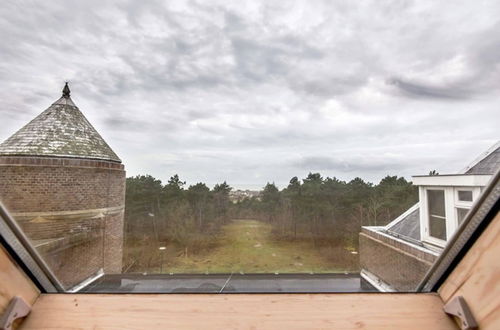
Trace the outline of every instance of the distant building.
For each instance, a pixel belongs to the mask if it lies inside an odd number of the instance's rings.
[[[386,226],[364,226],[359,236],[361,275],[380,289],[386,291],[410,291],[414,290],[429,268],[439,255],[446,243],[453,235],[461,224],[469,210],[491,178],[500,168],[500,142],[491,148],[458,174],[417,176],[413,176],[413,183],[419,187],[419,202]]]
[[[0,198],[35,246],[64,285],[69,288],[100,272],[113,273],[121,273],[122,259],[123,225],[125,194],[125,173],[123,163],[84,116],[70,98],[70,91],[66,83],[61,97],[47,109],[0,145]]]
[[[254,191],[250,190],[246,189],[248,190],[240,190],[230,191],[229,194],[229,199],[232,203],[236,203],[244,200],[245,199],[250,199],[254,197],[255,197],[259,199],[261,192],[259,191]]]

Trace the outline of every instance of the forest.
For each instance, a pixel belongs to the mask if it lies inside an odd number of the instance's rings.
[[[176,175],[172,176],[166,184],[148,174],[127,178],[125,221],[124,272],[167,272],[173,269],[177,272],[215,271],[224,272],[232,269],[230,265],[219,264],[234,262],[217,254],[218,265],[209,256],[210,252],[233,240],[227,238],[227,229],[231,228],[233,236],[249,235],[248,228],[257,226],[261,224],[266,243],[283,251],[284,246],[310,249],[325,257],[323,263],[331,263],[332,267],[311,267],[323,271],[333,269],[355,271],[357,267],[358,234],[362,225],[385,225],[418,201],[417,188],[403,177],[387,176],[375,185],[358,177],[348,182],[328,177],[324,178],[318,173],[310,173],[304,178],[292,177],[287,186],[281,190],[273,183],[267,183],[258,196],[231,203],[229,195],[232,188],[225,182],[215,185],[211,190],[204,182],[188,186]],[[270,271],[273,260],[268,262],[260,255],[254,257],[259,260],[254,267],[240,266],[255,271]],[[253,221],[251,226],[241,232],[235,232],[239,220]],[[200,268],[198,264],[202,259],[191,258],[204,255],[211,267]],[[239,255],[237,261],[247,256]]]

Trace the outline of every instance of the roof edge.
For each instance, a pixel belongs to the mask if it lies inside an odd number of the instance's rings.
[[[33,154],[29,154],[9,153],[0,153],[0,157],[16,157],[33,158],[37,157],[38,158],[51,158],[78,159],[90,160],[99,161],[105,161],[115,163],[122,164],[122,161],[119,157],[118,159],[104,158],[93,157],[83,156],[73,155],[75,156],[63,155],[58,155],[56,154],[52,155],[47,155],[39,154],[41,155]]]
[[[389,230],[389,228],[400,222],[405,219],[405,218],[416,210],[419,209],[420,205],[420,201],[418,201],[412,206],[396,218],[390,222],[385,226],[384,227],[385,230]]]
[[[414,185],[417,186],[486,186],[491,179],[492,175],[486,174],[460,174],[458,175],[445,175],[423,176],[413,176],[412,179]]]
[[[495,143],[495,144],[485,151],[483,152],[467,166],[457,173],[460,174],[465,174],[465,173],[476,165],[500,147],[500,140]]]

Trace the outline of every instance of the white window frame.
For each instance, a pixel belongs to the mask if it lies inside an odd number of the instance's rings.
[[[465,208],[470,209],[475,200],[479,197],[481,191],[480,187],[460,186],[420,186],[419,189],[420,211],[420,228],[422,241],[442,248],[455,232],[459,226],[458,219],[458,212],[457,208]],[[432,236],[430,236],[429,221],[427,191],[429,190],[440,190],[444,191],[445,204],[446,240],[442,240]],[[473,201],[460,201],[458,198],[458,191],[472,191],[473,197]]]
[[[448,187],[440,186],[431,186],[429,187],[419,187],[419,194],[421,206],[420,215],[421,233],[422,241],[441,247],[445,247],[444,246],[449,238],[450,232],[454,229],[451,225],[449,220],[450,216],[454,211],[448,207],[449,203],[448,203],[450,196],[449,197],[450,192]],[[444,191],[445,212],[446,236],[446,240],[442,240],[438,238],[434,237],[430,235],[429,221],[428,202],[427,190],[439,190]]]
[[[456,222],[457,222],[456,224],[457,228],[460,226],[458,213],[459,211],[457,210],[462,209],[467,209],[468,212],[470,209],[470,207],[467,207],[456,205],[454,209],[455,209],[455,214]]]
[[[455,225],[457,229],[459,225],[460,225],[458,221],[458,208],[466,209],[470,210],[474,202],[479,196],[481,192],[481,188],[479,187],[455,187],[454,190],[454,194],[455,196],[454,201],[454,205]],[[460,191],[471,191],[472,193],[472,201],[463,201],[459,200],[458,195],[459,190]]]

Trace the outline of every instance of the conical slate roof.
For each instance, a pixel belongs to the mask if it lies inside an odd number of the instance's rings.
[[[79,158],[103,160],[121,162],[119,158],[80,111],[73,102],[70,97],[70,91],[66,83],[63,92],[63,96],[43,112],[9,138],[0,145],[0,156],[38,156]]]

